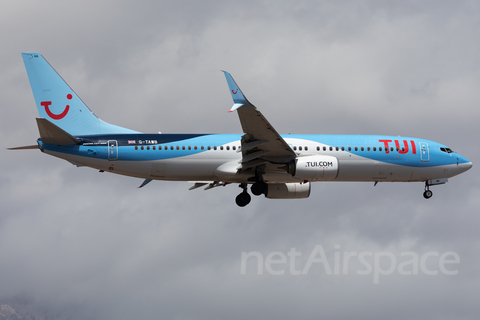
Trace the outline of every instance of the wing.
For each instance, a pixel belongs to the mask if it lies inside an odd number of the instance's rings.
[[[223,71],[225,75],[234,104],[230,111],[237,110],[244,134],[241,140],[241,148],[242,156],[241,165],[238,169],[240,172],[255,168],[264,164],[276,165],[272,168],[287,170],[278,165],[287,165],[291,160],[296,158],[296,154],[257,108],[249,102],[232,77],[229,72]]]

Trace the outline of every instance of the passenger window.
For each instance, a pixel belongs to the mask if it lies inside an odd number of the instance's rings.
[[[299,151],[302,151],[302,147],[300,145],[299,147]]]
[[[336,150],[337,151],[339,151],[339,147],[337,145]]]
[[[179,150],[181,148],[178,146],[176,146],[176,150]]]
[[[232,150],[236,150],[236,146],[232,146]]]
[[[147,150],[150,150],[150,146],[147,146]]]
[[[324,151],[326,151],[326,147],[324,145],[323,150]]]
[[[390,151],[392,151],[393,153],[394,149],[393,147],[392,147],[390,147]]]
[[[141,150],[144,150],[144,146],[141,146]]]
[[[329,147],[329,150],[332,151],[333,151],[333,147]]]
[[[170,150],[174,150],[174,146],[170,146]]]
[[[341,150],[344,151],[345,151],[345,149],[342,145]]]
[[[188,146],[188,150],[191,150],[191,146]]]
[[[223,150],[225,148],[222,146],[220,146],[220,150]]]
[[[204,150],[204,146],[201,146],[201,150]]]
[[[351,147],[348,147],[348,151],[351,151]]]
[[[138,146],[135,146],[135,150],[138,150]]]
[[[370,147],[367,147],[367,151],[370,151],[371,150]]]
[[[382,147],[379,147],[379,151],[382,151]]]
[[[320,151],[320,147],[318,145],[317,147],[317,151]]]
[[[152,149],[155,150],[156,150],[156,146],[153,146]]]
[[[197,146],[194,146],[194,150],[197,150]]]
[[[209,146],[206,148],[209,150],[211,150],[211,147]]]
[[[304,149],[306,151],[308,151],[308,147],[306,145]]]
[[[216,150],[217,150],[217,146],[214,146],[213,149]]]
[[[373,147],[373,151],[376,151],[376,147]]]
[[[230,150],[230,147],[228,146],[226,146],[226,150]]]
[[[361,151],[364,151],[364,147],[361,147]]]
[[[297,149],[297,147],[295,146],[293,146],[293,150],[296,151]]]

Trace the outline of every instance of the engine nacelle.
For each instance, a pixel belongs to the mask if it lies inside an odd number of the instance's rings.
[[[308,198],[311,190],[311,186],[309,182],[305,183],[278,183],[268,184],[267,190],[265,194],[265,198],[276,199],[297,199]]]
[[[326,180],[335,180],[338,174],[338,169],[339,167],[337,158],[332,156],[320,155],[313,155],[311,156],[299,157],[292,161],[289,166],[289,173],[291,173],[293,177],[300,179],[313,181]]]

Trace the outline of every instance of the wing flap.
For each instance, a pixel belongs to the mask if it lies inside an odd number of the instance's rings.
[[[269,142],[265,140],[253,140],[253,141],[246,143],[240,147],[239,152],[243,151],[247,151],[256,147],[260,145]]]

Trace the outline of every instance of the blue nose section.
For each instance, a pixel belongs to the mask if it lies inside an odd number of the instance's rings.
[[[468,170],[473,166],[472,162],[468,159],[462,156],[458,155],[457,158],[458,164],[458,168],[462,171],[460,172],[464,172]]]

